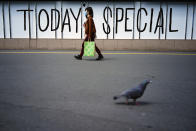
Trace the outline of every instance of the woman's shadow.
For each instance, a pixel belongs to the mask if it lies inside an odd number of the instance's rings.
[[[87,58],[89,57],[85,58],[82,60],[89,61],[100,61],[98,62],[105,61],[111,61],[118,60],[116,58],[110,57],[111,58],[104,57],[104,59],[100,60],[96,60],[96,56],[95,58]]]

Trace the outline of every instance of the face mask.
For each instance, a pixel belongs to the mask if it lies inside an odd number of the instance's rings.
[[[86,18],[88,14],[86,11],[85,14]]]

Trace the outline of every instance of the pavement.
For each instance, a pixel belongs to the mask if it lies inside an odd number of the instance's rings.
[[[196,62],[196,52],[140,52],[122,51],[104,52],[104,61],[95,61],[95,58],[90,58],[86,57],[82,60],[75,60],[73,56],[79,52],[75,51],[69,51],[23,50],[0,50],[0,131],[195,131],[196,129]],[[142,98],[137,100],[138,104],[134,106],[131,99],[128,106],[123,98],[115,102],[112,97],[118,94],[125,89],[134,87],[145,79],[151,79],[153,83],[148,86]]]

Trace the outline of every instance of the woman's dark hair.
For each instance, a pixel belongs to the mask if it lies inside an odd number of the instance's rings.
[[[87,11],[88,11],[90,16],[93,17],[93,11],[92,7],[88,7],[84,10]]]

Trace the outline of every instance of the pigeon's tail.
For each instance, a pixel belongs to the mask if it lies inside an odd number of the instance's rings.
[[[122,96],[114,96],[113,99],[116,100],[120,98]]]

